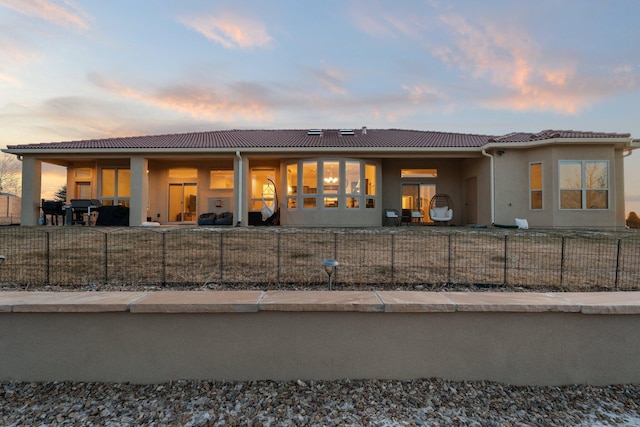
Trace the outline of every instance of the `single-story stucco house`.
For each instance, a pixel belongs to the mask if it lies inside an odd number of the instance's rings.
[[[135,226],[151,221],[165,225],[197,223],[204,214],[227,214],[233,225],[260,225],[267,212],[279,211],[279,224],[287,226],[379,226],[387,223],[386,210],[424,212],[419,221],[430,223],[429,202],[436,194],[449,196],[445,203],[454,211],[449,224],[462,225],[514,224],[515,218],[525,218],[531,227],[576,227],[619,228],[625,227],[623,158],[640,146],[629,134],[547,130],[536,133],[513,133],[497,136],[391,129],[363,129],[262,130],[235,130],[16,145],[11,145],[1,151],[17,155],[22,161],[22,225],[36,225],[40,214],[41,165],[49,163],[67,167],[67,199],[96,199],[102,206],[121,205],[129,207],[129,224]]]

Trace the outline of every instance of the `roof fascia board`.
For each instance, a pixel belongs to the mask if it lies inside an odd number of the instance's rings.
[[[293,147],[257,148],[187,148],[181,149],[171,148],[117,149],[119,148],[89,149],[75,149],[63,148],[41,149],[36,148],[26,149],[3,149],[2,151],[12,154],[31,155],[39,156],[44,154],[57,155],[75,155],[96,154],[115,156],[122,154],[141,154],[150,155],[162,153],[167,154],[199,154],[203,153],[220,154],[233,154],[237,151],[244,153],[280,153],[317,152],[321,153],[328,152],[384,153],[413,153],[417,152],[432,153],[451,153],[480,152],[482,148],[476,147]]]

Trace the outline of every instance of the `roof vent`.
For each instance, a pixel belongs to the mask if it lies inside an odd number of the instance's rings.
[[[339,133],[341,137],[342,136],[350,136],[355,135],[355,134],[354,130],[350,129],[340,129]]]
[[[308,136],[322,136],[322,130],[320,129],[309,129],[307,133]]]
[[[361,131],[362,135],[368,134],[367,133],[367,127],[365,126],[363,126]]]

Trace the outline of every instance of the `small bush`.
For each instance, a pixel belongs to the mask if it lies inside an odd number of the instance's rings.
[[[628,217],[626,221],[626,225],[631,228],[640,228],[640,219],[637,214],[633,211],[631,212],[630,212]]]

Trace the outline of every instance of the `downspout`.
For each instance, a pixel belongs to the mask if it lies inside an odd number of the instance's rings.
[[[491,224],[493,225],[495,222],[495,187],[494,180],[495,182],[494,169],[494,155],[490,154],[484,149],[482,151],[482,155],[490,158],[490,194],[491,216]]]
[[[236,224],[236,227],[241,225],[242,221],[243,203],[242,205],[243,193],[243,179],[242,181],[243,174],[242,159],[240,151],[236,151],[236,156],[238,160],[238,185],[239,189],[238,198],[238,203],[237,216],[238,220]]]

